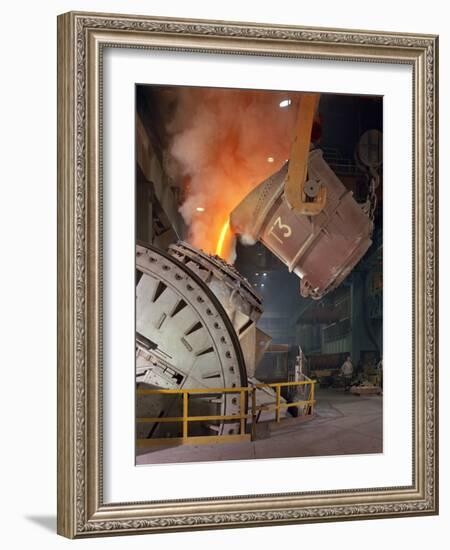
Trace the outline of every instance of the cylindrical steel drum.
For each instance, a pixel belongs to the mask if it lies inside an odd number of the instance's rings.
[[[284,186],[288,168],[288,163],[252,191],[233,211],[230,218],[233,231],[244,236],[249,240],[259,240],[287,265],[289,270],[295,272],[301,279],[301,292],[303,296],[318,299],[340,284],[362,257],[372,243],[373,223],[343,184],[324,160],[320,149],[311,151],[308,162],[308,173],[306,187],[326,186],[327,192],[327,202],[322,212],[315,216],[300,215],[291,209],[284,195]]]
[[[219,301],[230,319],[240,341],[245,360],[247,375],[254,376],[257,363],[272,339],[255,326],[262,313],[262,298],[254,292],[253,288],[245,278],[233,267],[219,257],[207,254],[183,241],[179,242],[170,246],[168,252],[203,280]]]
[[[227,314],[219,301],[200,277],[174,257],[152,246],[143,247],[138,245],[136,249],[136,267],[138,280],[136,290],[136,381],[141,389],[167,389],[172,390],[244,387],[248,384],[244,361],[239,340]],[[189,416],[208,416],[245,414],[247,409],[241,410],[238,396],[232,392],[192,395],[189,400]],[[181,417],[183,413],[182,395],[178,394],[140,395],[136,402],[137,418],[158,418]],[[190,422],[189,435],[230,435],[240,433],[240,419],[216,420]],[[178,420],[173,423],[166,421],[152,423],[144,422],[137,425],[137,439],[169,437],[182,437],[182,425]]]

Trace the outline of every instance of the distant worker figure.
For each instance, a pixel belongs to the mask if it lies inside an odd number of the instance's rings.
[[[352,364],[350,355],[348,355],[345,360],[341,367],[341,373],[343,377],[344,383],[344,390],[347,391],[349,390],[352,378],[353,372],[353,364]]]

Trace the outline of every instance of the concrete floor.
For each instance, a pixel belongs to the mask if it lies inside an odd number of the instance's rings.
[[[374,395],[360,397],[335,389],[323,389],[316,392],[317,403],[314,416],[310,421],[287,419],[277,426],[265,424],[258,426],[258,439],[251,442],[209,445],[184,445],[154,450],[137,456],[136,461],[137,465],[148,464],[197,462],[240,459],[271,458],[379,453],[383,451],[382,432],[382,397]]]

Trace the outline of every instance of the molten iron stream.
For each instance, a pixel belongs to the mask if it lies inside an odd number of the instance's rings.
[[[227,220],[223,226],[217,243],[216,252],[217,255],[220,256],[222,255],[222,251],[225,238],[227,231],[228,233],[229,227],[229,219],[227,219]]]

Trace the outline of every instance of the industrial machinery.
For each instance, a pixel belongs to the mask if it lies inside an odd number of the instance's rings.
[[[146,248],[137,246],[136,265],[138,276],[136,295],[136,357],[137,381],[140,387],[147,387],[171,389],[192,388],[242,387],[247,385],[247,377],[243,355],[237,334],[225,310],[200,276],[173,256],[152,247]],[[234,394],[199,396],[191,405],[192,415],[199,409],[204,416],[239,414],[239,403]],[[138,416],[157,417],[178,417],[181,405],[177,396],[144,396],[137,401]],[[220,434],[232,434],[237,428],[236,423],[198,422],[191,428],[204,436],[209,433]],[[159,424],[138,426],[138,437],[163,437],[166,433],[178,434],[178,424]]]
[[[202,279],[220,302],[232,323],[237,334],[244,357],[245,366],[248,377],[254,377],[257,364],[271,342],[271,337],[255,326],[263,312],[262,305],[262,299],[244,277],[233,267],[217,256],[211,256],[198,250],[184,242],[180,242],[169,247],[169,253],[174,257],[182,262]]]
[[[318,103],[319,94],[304,94],[300,100],[296,136],[293,142],[290,159],[274,174],[258,186],[235,208],[230,217],[231,227],[236,234],[244,235],[253,242],[259,240],[286,264],[289,270],[297,274],[301,280],[300,289],[302,296],[319,299],[335,288],[341,283],[372,244],[371,237],[373,230],[373,209],[366,210],[355,201],[351,192],[344,185],[325,161],[320,149],[312,149],[310,139],[314,113]],[[363,163],[366,156],[360,154]],[[376,182],[373,178],[372,191]]]
[[[183,242],[169,247],[169,253],[150,247],[137,246],[136,265],[138,276],[136,295],[136,366],[137,382],[140,388],[185,389],[231,388],[257,384],[258,380],[254,377],[257,364],[272,339],[256,327],[256,322],[262,313],[262,302],[249,283],[231,266],[219,258],[208,255]],[[190,399],[190,415],[215,416],[239,415],[240,404],[235,393],[219,394],[199,395]],[[165,418],[181,416],[182,403],[178,396],[169,394],[140,396],[137,402],[137,417]],[[238,422],[231,420],[196,422],[190,430],[190,435],[232,435],[238,432]],[[162,422],[138,425],[138,438],[174,436],[179,435],[180,426],[176,423]],[[257,388],[256,401],[258,406],[275,401],[275,392],[269,388]],[[268,415],[263,413],[259,419],[264,420]],[[249,406],[246,400],[244,413]]]
[[[297,274],[301,279],[301,295],[318,299],[338,286],[362,257],[372,243],[373,222],[333,172],[324,160],[320,149],[315,149],[309,154],[308,165],[308,192],[315,195],[321,187],[327,189],[327,200],[320,212],[313,216],[300,214],[290,207],[285,192],[285,185],[288,175],[289,163],[284,164],[279,171],[263,182],[250,193],[231,214],[231,226],[236,233],[245,235],[254,241],[259,240],[286,264],[289,270]]]

